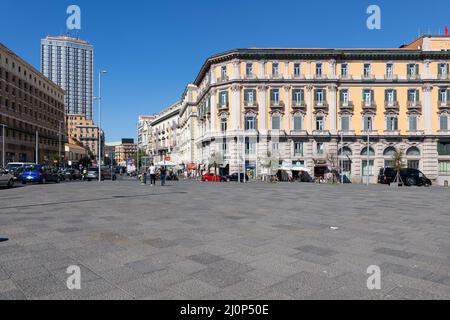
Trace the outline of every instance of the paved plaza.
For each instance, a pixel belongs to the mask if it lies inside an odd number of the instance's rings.
[[[438,188],[394,188],[383,186],[294,184],[232,183],[169,182],[165,188],[140,185],[136,180],[122,180],[117,182],[34,185],[12,189],[0,189],[0,238],[10,239],[0,243],[0,299],[292,299],[450,299],[450,190]],[[81,267],[81,290],[70,291],[66,286],[67,268],[72,265]],[[381,290],[367,290],[367,268],[373,264],[381,268]]]

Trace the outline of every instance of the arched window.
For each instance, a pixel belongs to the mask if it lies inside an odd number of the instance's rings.
[[[406,154],[407,156],[416,157],[421,155],[420,150],[416,147],[412,147],[408,149]]]
[[[361,152],[361,156],[366,156],[368,155],[367,148],[366,146],[365,148],[363,148]],[[369,152],[369,156],[375,156],[375,152],[373,148],[371,147],[370,146]]]
[[[352,150],[348,147],[344,147],[340,149],[338,153],[339,156],[352,156]]]
[[[383,154],[386,157],[393,157],[396,152],[396,149],[393,147],[390,147],[386,148]]]

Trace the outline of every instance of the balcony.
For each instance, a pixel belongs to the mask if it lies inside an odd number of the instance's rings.
[[[365,111],[375,111],[377,107],[376,103],[374,101],[370,102],[362,101],[362,110]]]
[[[291,78],[295,80],[302,80],[306,79],[304,75],[300,74],[292,74]]]
[[[255,74],[251,73],[247,73],[244,75],[244,79],[249,80],[253,80],[257,79],[257,76]]]
[[[246,101],[244,103],[244,109],[246,110],[250,110],[257,111],[259,108],[259,106],[257,102],[255,101],[250,101],[252,102]]]
[[[272,74],[271,77],[271,79],[275,79],[275,80],[279,79],[279,80],[283,79],[283,75],[278,73],[274,74]]]
[[[228,111],[229,109],[229,105],[228,103],[222,104],[224,103],[218,103],[217,108],[219,112]]]
[[[305,101],[299,101],[293,100],[292,102],[292,106],[293,112],[300,111],[305,111],[307,107]]]
[[[331,135],[331,132],[327,130],[313,130],[312,134],[314,135],[312,136],[323,137],[327,137]]]
[[[365,81],[375,81],[376,77],[375,79],[375,75],[371,74],[365,74],[362,76],[362,80]]]
[[[326,102],[328,101],[314,101],[314,108],[317,110],[327,110],[329,106],[330,105]]]
[[[398,101],[385,101],[385,109],[388,110],[397,110],[399,109],[399,105]]]
[[[441,136],[450,136],[450,130],[438,130],[438,135]]]
[[[285,130],[270,130],[269,133],[270,136],[285,136],[286,134]]]
[[[228,75],[224,75],[220,77],[218,77],[216,82],[219,83],[221,83],[229,81],[229,79]]]
[[[419,74],[408,74],[407,76],[407,80],[412,81],[422,80],[421,79],[421,78]]]
[[[385,80],[396,81],[398,80],[398,75],[392,74],[385,74],[384,77]]]
[[[421,136],[425,135],[425,131],[423,130],[417,130],[413,131],[407,131],[407,135],[410,136]]]
[[[278,111],[276,110],[283,111],[285,107],[285,105],[283,101],[282,101],[270,101],[270,107],[272,110],[273,111]]]
[[[353,130],[340,130],[339,132],[338,130],[338,135],[341,136],[347,137],[349,136],[353,136],[355,135],[355,131]]]
[[[323,74],[315,74],[314,77],[315,80],[325,80],[327,79],[327,75]]]
[[[419,101],[409,101],[408,100],[407,105],[408,110],[412,110],[421,109],[422,105],[423,104]]]
[[[438,74],[437,79],[440,80],[450,80],[450,74],[446,73],[441,73],[443,74]]]
[[[438,107],[441,111],[443,109],[447,110],[445,109],[450,109],[450,101],[439,101],[438,103]]]
[[[394,136],[396,137],[401,135],[401,134],[399,130],[384,130],[384,135],[387,136]]]
[[[354,110],[354,105],[353,101],[348,101],[344,103],[345,102],[341,101],[339,103],[339,107],[341,111],[348,111],[353,112]]]
[[[342,75],[342,73],[339,77],[340,80],[353,80],[353,76],[348,74]]]
[[[305,130],[291,130],[290,132],[290,136],[303,137],[305,137],[309,135],[307,131]]]

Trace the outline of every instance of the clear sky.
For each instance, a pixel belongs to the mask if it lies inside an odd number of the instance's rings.
[[[108,70],[103,83],[102,123],[109,141],[116,141],[124,137],[136,137],[137,115],[156,113],[179,99],[186,85],[194,80],[206,58],[213,54],[235,48],[260,47],[397,47],[414,39],[419,33],[442,32],[446,24],[450,26],[450,0],[409,1],[401,0],[389,1],[343,0],[339,1],[265,0],[193,0],[189,1],[173,0],[160,1],[140,0],[117,1],[107,0],[22,0],[18,1],[1,0],[0,41],[34,66],[40,71],[40,39],[48,35],[60,35],[66,33],[66,8],[72,4],[80,5],[82,12],[82,29],[78,35],[94,45],[96,74],[100,68]],[[379,5],[382,11],[381,30],[369,30],[366,26],[366,8],[373,3]],[[98,110],[95,104],[94,114]]]

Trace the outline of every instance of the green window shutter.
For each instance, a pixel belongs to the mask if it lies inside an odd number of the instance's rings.
[[[397,101],[397,90],[394,90],[394,101]]]
[[[420,91],[418,90],[416,90],[416,100],[419,101],[420,101]]]
[[[419,64],[416,64],[415,67],[416,74],[418,75],[420,70],[419,68]]]
[[[386,89],[385,92],[385,101],[388,101],[388,91],[390,90]]]
[[[304,101],[305,99],[304,89],[300,89],[301,95],[301,101]]]
[[[327,101],[327,97],[326,99],[327,95],[327,90],[325,89],[323,89],[323,101]]]
[[[248,102],[248,100],[249,90],[247,89],[245,90],[244,91],[244,102]]]
[[[441,64],[439,64],[437,65],[438,71],[438,76],[441,76],[442,75],[441,68]]]
[[[344,90],[340,90],[339,93],[339,98],[342,103],[343,100],[343,94]]]
[[[372,104],[374,102],[375,98],[374,90],[371,90],[371,98]]]

